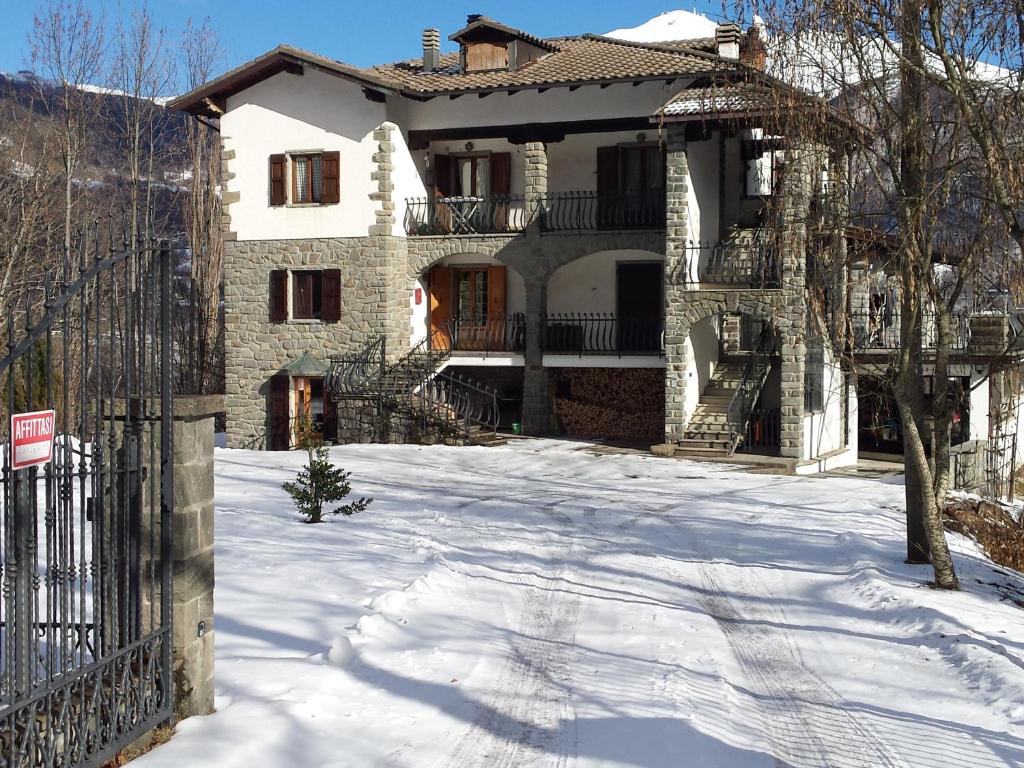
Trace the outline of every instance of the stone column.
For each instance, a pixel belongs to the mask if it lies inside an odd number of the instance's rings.
[[[173,549],[173,656],[176,717],[181,718],[212,713],[214,708],[213,674],[214,670],[214,466],[213,451],[215,414],[224,410],[223,399],[220,395],[175,397],[173,413],[174,470]]]
[[[688,232],[688,194],[690,179],[686,150],[685,129],[679,126],[670,126],[667,130],[666,165],[666,250],[664,283],[666,300],[665,311],[665,441],[672,442],[683,437],[687,417],[684,406],[685,401],[686,373],[688,362],[687,340],[689,329],[686,313],[688,301],[686,278],[686,264]]]
[[[542,142],[528,142],[524,145],[525,153],[525,165],[524,194],[527,213],[533,212],[538,199],[546,196],[548,187],[548,162],[546,145]]]
[[[543,321],[546,316],[546,275],[538,279],[528,279],[525,284],[525,316],[524,373],[522,419],[524,433],[532,435],[542,435],[550,431],[548,370],[543,367],[543,354],[541,344],[541,335],[544,325]]]
[[[376,182],[376,190],[369,194],[369,198],[378,204],[375,213],[375,223],[369,226],[369,235],[392,236],[395,219],[395,203],[393,199],[394,185],[391,176],[393,169],[392,155],[394,148],[392,132],[398,128],[393,123],[385,122],[373,131],[373,140],[378,143],[378,150],[372,155],[373,169],[371,173],[371,182]]]
[[[806,308],[806,261],[807,219],[811,190],[811,153],[806,147],[797,147],[787,153],[787,172],[783,180],[781,220],[782,230],[782,274],[783,308],[776,319],[781,341],[781,400],[780,453],[783,457],[802,459],[804,408],[804,377],[807,327]]]

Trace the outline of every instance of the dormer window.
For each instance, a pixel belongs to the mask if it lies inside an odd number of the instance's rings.
[[[473,14],[467,18],[467,26],[450,36],[449,39],[459,43],[461,56],[461,69],[465,73],[500,70],[517,70],[557,49],[555,45],[482,16]]]

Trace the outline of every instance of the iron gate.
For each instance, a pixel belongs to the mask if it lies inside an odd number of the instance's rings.
[[[18,308],[9,308],[6,319],[7,356],[0,360],[0,441],[3,445],[0,535],[2,594],[0,601],[0,768],[97,766],[173,713],[171,644],[171,511],[172,507],[171,350],[172,264],[167,246],[100,250],[96,236],[82,242]],[[11,466],[11,414],[55,409],[53,460],[46,466],[14,471]]]

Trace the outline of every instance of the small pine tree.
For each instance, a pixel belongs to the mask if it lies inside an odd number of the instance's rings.
[[[285,482],[281,486],[292,498],[307,524],[323,522],[324,506],[341,500],[352,491],[348,479],[351,473],[332,464],[328,457],[328,452],[322,441],[315,437],[309,424],[300,427],[300,445],[307,450],[308,462],[298,474],[295,482]],[[373,499],[364,497],[331,510],[331,514],[343,514],[348,516],[365,510]]]

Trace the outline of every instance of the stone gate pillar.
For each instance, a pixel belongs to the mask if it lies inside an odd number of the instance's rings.
[[[175,397],[173,410],[174,478],[173,535],[173,655],[175,698],[175,714],[179,718],[212,713],[214,708],[214,631],[214,415],[224,410],[223,396],[217,395]]]

